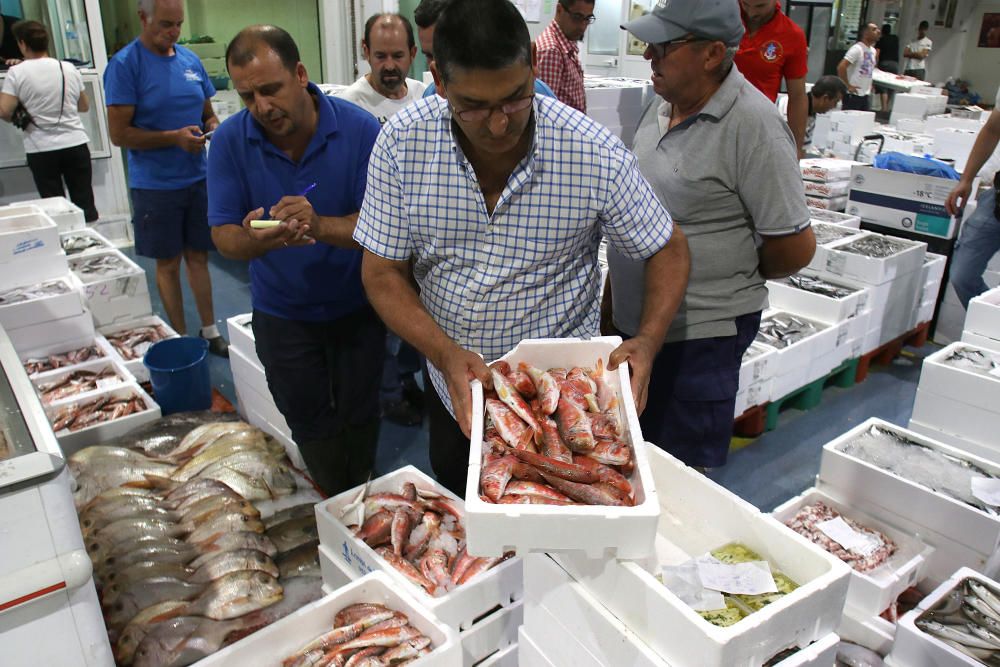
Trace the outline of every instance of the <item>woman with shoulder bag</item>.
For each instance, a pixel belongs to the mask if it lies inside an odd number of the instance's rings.
[[[24,146],[29,167],[41,198],[64,196],[67,189],[72,201],[84,211],[86,222],[98,220],[92,188],[92,168],[87,136],[80,118],[80,112],[87,112],[89,105],[81,75],[73,65],[48,57],[49,36],[45,27],[37,21],[21,21],[13,25],[13,33],[25,60],[8,70],[0,94],[0,119],[13,123],[24,132]]]

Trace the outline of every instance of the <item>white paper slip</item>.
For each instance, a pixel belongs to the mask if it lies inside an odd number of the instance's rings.
[[[971,480],[971,491],[974,497],[989,505],[1000,507],[1000,479],[987,478],[981,477],[973,477]]]
[[[686,604],[696,611],[715,611],[726,607],[723,595],[717,591],[707,589],[702,585],[695,560],[690,560],[680,565],[674,566],[663,566],[662,571],[662,582],[669,590]]]
[[[854,529],[839,516],[833,519],[817,523],[816,527],[828,537],[836,542],[846,549],[864,555],[870,554],[879,547],[879,541],[873,536],[861,532]]]
[[[770,570],[769,564],[765,561],[758,561],[734,564],[722,563],[712,558],[701,557],[697,561],[698,573],[705,588],[733,594],[742,594],[753,595],[777,592],[777,588]]]

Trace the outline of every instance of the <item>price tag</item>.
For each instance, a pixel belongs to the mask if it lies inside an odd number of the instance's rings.
[[[754,595],[777,592],[777,588],[770,570],[769,564],[765,561],[757,561],[745,563],[731,564],[723,563],[713,559],[702,558],[697,561],[698,574],[704,587],[708,589],[726,593]]]
[[[863,555],[867,555],[875,551],[879,546],[878,540],[872,536],[858,531],[852,528],[840,517],[815,524],[816,527],[828,537],[836,542],[846,549]]]
[[[971,491],[974,497],[989,505],[1000,507],[1000,479],[977,477],[971,478]]]

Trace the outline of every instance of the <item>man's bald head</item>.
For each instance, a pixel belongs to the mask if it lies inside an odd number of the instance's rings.
[[[279,58],[285,68],[294,73],[300,61],[299,49],[290,34],[281,28],[273,25],[254,25],[243,29],[237,34],[229,44],[226,51],[226,60],[227,70],[232,67],[243,67],[253,60],[262,49],[273,51]]]

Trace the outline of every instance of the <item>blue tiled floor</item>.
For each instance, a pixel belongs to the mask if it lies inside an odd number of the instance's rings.
[[[889,367],[873,369],[865,382],[849,389],[829,388],[824,391],[821,405],[805,413],[792,409],[781,413],[778,428],[730,455],[728,466],[709,472],[710,477],[763,510],[769,510],[812,485],[818,471],[822,446],[847,430],[873,416],[905,426],[910,417],[922,359],[938,348],[930,345],[918,350],[909,350]],[[430,474],[430,466],[427,452],[428,436],[426,425],[408,428],[383,421],[377,461],[378,473],[387,473],[409,463]],[[217,323],[225,335],[225,319],[250,310],[249,280],[246,263],[228,260],[214,254],[210,258]],[[212,382],[231,402],[236,402],[231,372],[227,360],[211,357]],[[148,273],[154,311],[162,317],[164,313],[153,282],[154,262],[127,251]],[[197,335],[198,320],[192,296],[185,283],[185,312],[190,334]]]

